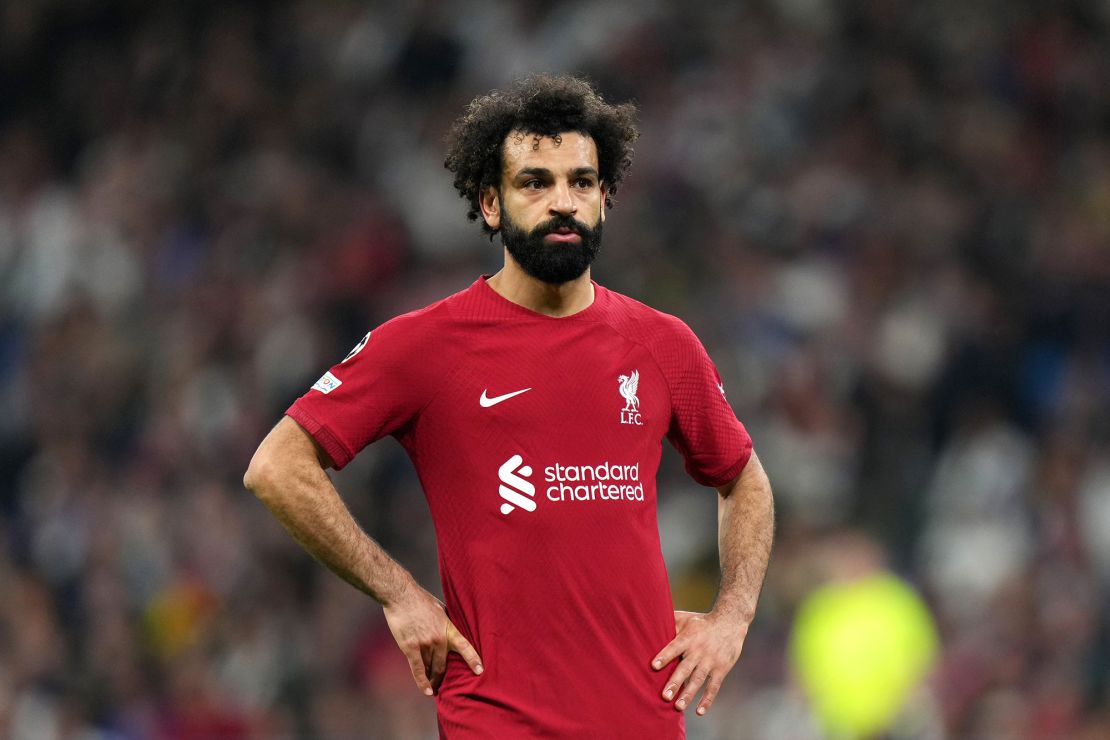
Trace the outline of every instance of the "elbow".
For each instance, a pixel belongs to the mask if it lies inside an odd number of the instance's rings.
[[[316,449],[310,439],[292,420],[284,418],[263,440],[254,454],[243,477],[244,486],[267,506],[277,503],[304,482],[310,481],[315,473],[322,472],[322,464]]]
[[[274,482],[277,477],[276,465],[264,444],[254,454],[243,477],[243,485],[258,498],[264,500],[275,489]]]

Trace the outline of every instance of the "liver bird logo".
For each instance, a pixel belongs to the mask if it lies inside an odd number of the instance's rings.
[[[626,401],[623,411],[627,411],[634,412],[639,410],[640,403],[637,397],[637,393],[639,378],[639,374],[638,370],[633,370],[630,375],[621,375],[618,377],[619,391]]]

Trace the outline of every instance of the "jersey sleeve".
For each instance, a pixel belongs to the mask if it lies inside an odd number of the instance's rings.
[[[749,460],[752,450],[751,438],[727,401],[718,371],[701,343],[690,328],[676,319],[677,326],[666,346],[668,380],[671,393],[672,411],[667,438],[683,457],[688,474],[700,484],[715,487],[728,483],[738,476]]]
[[[428,383],[424,381],[421,334],[407,315],[396,318],[369,332],[347,357],[332,367],[302,396],[287,409],[286,414],[300,424],[330,456],[337,469],[341,469],[367,445],[387,435],[395,434],[411,423],[426,404]]]

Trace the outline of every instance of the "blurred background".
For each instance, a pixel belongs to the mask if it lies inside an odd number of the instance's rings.
[[[497,269],[501,248],[482,239],[442,166],[444,133],[470,99],[532,70],[587,74],[610,100],[640,104],[642,135],[632,171],[610,216],[595,276],[602,283],[686,319],[706,344],[774,482],[780,527],[757,621],[713,711],[687,723],[690,738],[815,738],[837,733],[821,709],[794,623],[822,589],[875,576],[922,602],[893,621],[920,625],[898,715],[869,730],[895,738],[1110,738],[1110,4],[1104,0],[863,0],[467,2],[187,2],[12,0],[0,6],[0,736],[19,738],[435,738],[434,706],[417,692],[375,604],[309,559],[240,483],[251,452],[289,403],[377,323],[442,297]],[[399,446],[389,439],[366,450],[336,481],[361,523],[428,586],[438,591],[433,534],[418,482]],[[715,493],[691,484],[668,446],[660,481],[660,526],[678,608],[708,609],[716,587]],[[861,677],[863,655],[833,673]]]

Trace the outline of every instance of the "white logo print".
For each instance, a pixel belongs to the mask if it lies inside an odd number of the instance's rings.
[[[544,494],[548,501],[559,505],[592,504],[641,503],[645,501],[644,483],[641,479],[639,462],[627,464],[605,460],[597,463],[571,464],[557,462],[542,468],[542,486],[546,486]],[[515,454],[499,467],[498,473],[501,484],[498,489],[503,502],[500,507],[501,514],[508,515],[518,507],[532,513],[537,507],[537,488],[531,481],[524,479],[534,473],[532,467],[525,465],[521,454]]]
[[[340,386],[343,383],[328,370],[312,387],[312,389],[328,394]]]
[[[347,362],[360,352],[366,345],[372,332],[368,332],[361,340],[348,354],[341,362],[341,364]]]
[[[487,397],[487,392],[484,388],[480,398],[480,403],[481,407],[488,408],[516,396],[531,390],[531,388],[527,388],[491,398]]]
[[[535,488],[533,484],[520,476],[531,476],[533,471],[530,466],[522,465],[523,459],[521,455],[515,454],[499,467],[498,474],[501,484],[499,488],[500,497],[505,501],[500,508],[501,514],[508,515],[517,507],[532,512],[536,510],[535,493]]]
[[[618,376],[619,391],[625,400],[625,405],[621,412],[621,424],[643,425],[642,418],[639,412],[640,402],[637,396],[638,385],[640,376],[638,370],[632,370],[630,375],[623,375]]]

